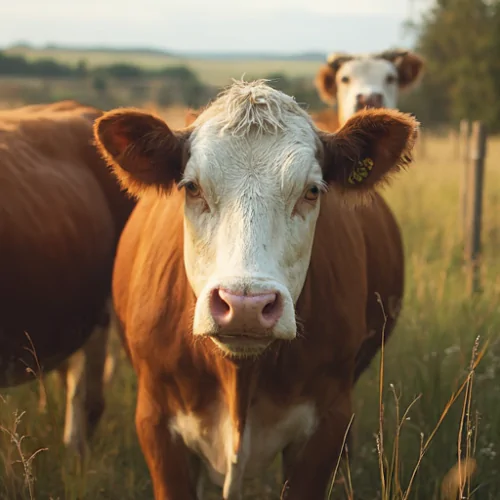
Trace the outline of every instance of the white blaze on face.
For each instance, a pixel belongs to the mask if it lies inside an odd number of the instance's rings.
[[[337,99],[340,122],[343,123],[359,110],[363,108],[363,103],[374,104],[380,99],[380,105],[370,107],[381,107],[395,109],[397,105],[398,93],[398,75],[396,67],[391,62],[381,58],[360,57],[345,62],[341,66],[336,75]]]
[[[246,123],[231,123],[231,116],[209,115],[197,127],[190,140],[190,157],[186,166],[182,183],[186,188],[184,248],[187,276],[198,299],[194,319],[194,334],[203,334],[218,331],[211,312],[211,301],[215,290],[221,290],[241,296],[252,296],[269,292],[277,293],[281,315],[272,328],[273,338],[293,339],[296,334],[294,306],[303,286],[310,260],[315,226],[319,211],[319,200],[310,199],[322,186],[322,171],[317,159],[318,139],[308,117],[291,98],[282,94],[271,94],[284,102],[275,102],[276,109],[272,110],[273,102],[268,95],[265,105],[248,104]],[[252,333],[253,325],[242,324],[239,334]]]

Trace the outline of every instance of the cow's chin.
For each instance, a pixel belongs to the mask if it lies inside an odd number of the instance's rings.
[[[260,355],[277,339],[271,336],[258,337],[242,334],[226,335],[220,334],[218,335],[211,335],[210,338],[223,355],[234,358],[244,358],[257,357]]]

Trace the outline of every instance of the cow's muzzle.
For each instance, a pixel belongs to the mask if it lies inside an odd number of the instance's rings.
[[[378,93],[374,93],[366,95],[360,93],[356,97],[356,111],[361,111],[359,110],[365,109],[382,108],[384,104],[383,94]]]

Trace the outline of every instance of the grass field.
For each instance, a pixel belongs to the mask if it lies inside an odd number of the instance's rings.
[[[335,488],[332,498],[364,500],[419,500],[458,499],[456,492],[446,496],[441,490],[446,475],[457,463],[458,437],[464,420],[462,450],[471,445],[467,455],[475,459],[476,471],[462,498],[492,500],[500,498],[500,385],[498,381],[500,366],[500,351],[497,340],[500,323],[499,295],[500,291],[500,174],[495,159],[500,150],[500,141],[493,139],[489,145],[483,227],[484,256],[482,271],[483,293],[472,299],[466,295],[458,206],[458,180],[461,172],[451,144],[445,139],[429,138],[425,157],[417,161],[410,171],[401,175],[385,193],[403,229],[407,260],[407,287],[403,313],[397,328],[385,351],[383,387],[384,397],[383,448],[374,437],[379,431],[379,356],[355,389],[356,438],[349,466],[337,475],[346,480]],[[51,375],[46,378],[49,399],[47,413],[37,412],[37,383],[5,391],[0,402],[0,426],[13,430],[18,419],[17,435],[28,436],[22,443],[24,456],[44,447],[31,463],[35,480],[33,498],[44,500],[138,499],[151,498],[151,483],[136,437],[133,423],[136,383],[127,361],[123,358],[117,377],[108,391],[108,405],[94,441],[88,463],[79,464],[66,456],[60,444],[63,421],[63,401],[57,378]],[[0,497],[11,500],[30,498],[16,444],[4,433],[0,437]],[[247,499],[278,499],[279,466],[275,467],[247,485]],[[468,375],[473,350],[480,352],[489,338],[489,345],[473,376],[469,398],[463,390],[449,410],[445,410],[450,399]],[[420,457],[420,466],[409,490],[410,479]],[[407,414],[402,413],[419,396]],[[432,434],[430,445],[421,449]],[[433,435],[444,411],[445,416]],[[456,483],[452,470],[449,480]],[[210,500],[221,498],[215,492]],[[383,457],[381,468],[378,449]]]
[[[80,60],[85,60],[90,67],[121,63],[128,63],[151,69],[157,69],[167,66],[176,66],[181,65],[189,68],[197,74],[201,81],[208,84],[219,86],[229,84],[231,78],[241,78],[245,73],[245,78],[249,79],[275,73],[283,73],[292,77],[307,77],[313,79],[320,65],[318,61],[270,60],[217,60],[182,58],[159,54],[147,54],[120,52],[64,50],[50,49],[30,49],[18,48],[5,51],[11,54],[23,55],[30,60],[41,58],[52,58],[63,63],[76,66]]]

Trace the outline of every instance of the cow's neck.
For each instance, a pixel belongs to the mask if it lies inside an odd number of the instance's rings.
[[[338,112],[334,108],[328,107],[316,113],[312,113],[311,115],[316,125],[321,129],[329,132],[333,132],[337,131],[340,127]]]

